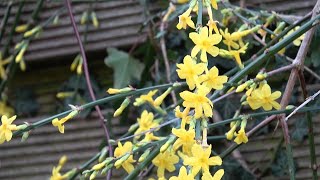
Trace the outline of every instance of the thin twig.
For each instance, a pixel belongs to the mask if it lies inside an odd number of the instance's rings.
[[[313,180],[317,180],[318,178],[317,170],[318,168],[316,154],[315,149],[314,134],[313,127],[312,116],[310,112],[306,112],[306,118],[308,126],[308,139],[310,155],[310,164],[312,171],[313,176]],[[301,86],[302,92],[304,99],[307,99],[308,97],[308,93],[307,91],[305,79],[303,75],[302,71],[299,71],[299,81]],[[320,90],[318,91],[319,93],[320,91]],[[313,98],[315,98],[314,96]]]
[[[81,54],[83,61],[83,67],[87,85],[90,95],[93,101],[96,101],[96,99],[92,86],[90,78],[85,51],[76,25],[75,20],[73,15],[72,10],[71,4],[69,0],[65,0],[66,5],[68,9],[69,16],[71,21],[74,32],[78,42]],[[105,138],[108,145],[109,152],[109,156],[112,157],[113,157],[113,150],[111,144],[109,143],[110,135],[109,137],[109,132],[104,122],[105,119],[98,105],[96,105],[95,108],[98,114],[101,126],[102,126],[105,134]],[[111,179],[111,175],[112,171],[111,168],[108,172],[107,179]]]
[[[285,116],[285,121],[289,121],[287,120],[299,111],[298,110],[302,108],[308,104],[308,103],[312,101],[320,94],[320,90],[313,95],[307,99],[301,104],[291,113],[286,117]]]
[[[171,75],[169,61],[168,59],[165,41],[165,36],[163,36],[165,35],[161,36],[160,41],[160,46],[164,62],[166,71],[166,76],[168,84],[169,83],[171,83]],[[177,99],[174,91],[171,91],[171,96],[174,104],[178,103],[177,102]],[[163,33],[164,29],[166,23],[165,21],[161,21],[160,30],[161,33],[162,31]]]

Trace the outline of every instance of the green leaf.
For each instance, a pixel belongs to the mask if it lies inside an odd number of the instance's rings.
[[[292,139],[301,143],[308,134],[308,129],[307,125],[306,120],[301,118],[302,119],[297,119],[295,123],[295,128],[293,132],[292,133]]]
[[[122,88],[129,85],[134,79],[139,80],[140,80],[144,67],[144,64],[143,64],[136,59],[132,57],[127,53],[122,51],[120,51],[114,48],[108,48],[107,51],[109,56],[105,58],[105,64],[110,67],[114,70],[114,88]]]
[[[271,170],[273,175],[277,177],[282,176],[288,175],[289,174],[288,169],[288,159],[285,148],[280,148],[282,149],[279,149],[276,155],[276,159],[275,160],[271,166]],[[294,162],[296,168],[297,166],[297,165],[295,161]],[[295,170],[296,172],[296,169]]]

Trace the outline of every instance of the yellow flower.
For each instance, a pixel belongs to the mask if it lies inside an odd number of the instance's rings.
[[[191,58],[192,57],[188,55],[184,57],[184,59],[183,64],[177,64],[177,67],[180,68],[176,70],[179,77],[179,78],[184,79],[186,79],[186,81],[188,85],[190,90],[193,90],[198,83],[198,75],[202,74],[205,70],[206,66],[204,63],[198,63],[198,64]]]
[[[242,47],[240,48],[242,49],[236,50],[231,50],[229,51],[231,55],[233,55],[236,61],[236,62],[241,69],[244,67],[241,60],[240,55],[240,53],[244,54],[246,51],[248,44],[248,43]]]
[[[202,168],[202,172],[204,173],[209,172],[209,166],[214,166],[223,164],[222,163],[222,159],[218,156],[210,157],[211,151],[211,145],[207,148],[204,149],[201,145],[195,144],[194,144],[192,148],[192,157],[186,158],[185,157],[184,164],[185,165],[193,166],[192,167],[192,174],[195,176]]]
[[[62,176],[60,172],[61,166],[57,166],[59,167],[53,167],[52,172],[52,177],[51,175],[50,180],[64,180],[68,177],[64,176]]]
[[[168,180],[194,180],[194,178],[192,174],[190,174],[188,175],[186,168],[183,166],[182,166],[179,171],[179,173],[178,177],[176,176],[170,177],[170,179]]]
[[[217,10],[218,8],[218,6],[216,0],[211,0],[211,4],[213,8]]]
[[[274,108],[278,110],[281,108],[280,104],[274,100],[278,99],[281,95],[281,93],[282,92],[278,91],[271,93],[271,89],[269,85],[268,84],[264,84],[262,87],[262,88],[255,89],[251,94],[251,96],[247,97],[247,102],[248,100],[249,105],[253,110],[257,109],[261,107],[266,111],[268,111]]]
[[[52,172],[52,177],[51,175],[50,180],[63,180],[67,179],[68,175],[68,173],[64,174],[66,175],[61,175],[60,171],[62,167],[65,163],[67,161],[67,157],[66,156],[62,156],[59,161],[59,163],[57,167],[53,167]]]
[[[245,132],[244,129],[245,128],[241,128],[238,132],[237,134],[236,132],[236,136],[237,136],[234,140],[234,142],[238,143],[236,144],[247,143],[248,141],[248,137],[247,137]]]
[[[157,172],[157,176],[160,178],[164,178],[164,174],[165,170],[169,170],[167,171],[172,172],[175,170],[175,166],[174,165],[179,162],[179,157],[176,155],[175,155],[173,151],[168,150],[162,153],[159,153],[152,161],[153,164],[158,167]]]
[[[118,141],[118,147],[115,149],[114,154],[115,157],[118,158],[126,154],[127,153],[131,153],[133,146],[131,142],[129,141],[127,142],[125,142],[123,146],[120,141],[119,143]],[[130,155],[128,159],[124,161],[121,165],[124,168],[127,173],[129,173],[134,170],[134,166],[131,164],[135,162],[134,158],[133,160],[133,155]],[[118,168],[121,166],[119,165],[115,167]]]
[[[12,138],[12,131],[18,130],[17,126],[11,123],[16,119],[16,115],[11,117],[11,118],[7,119],[9,118],[5,115],[2,115],[1,120],[2,123],[0,127],[0,144],[4,143],[6,140],[7,142],[10,141]]]
[[[201,179],[204,180],[221,180],[224,174],[224,170],[222,169],[218,170],[214,175],[215,176],[211,176],[211,174],[209,173],[204,173]]]
[[[207,24],[207,25],[209,28],[209,33],[213,33],[213,29],[215,33],[218,34],[219,34],[219,31],[216,24],[217,21],[215,21],[211,19],[210,18]]]
[[[186,29],[187,27],[187,25],[192,28],[195,29],[195,27],[194,23],[191,19],[191,18],[190,14],[192,10],[190,7],[188,10],[179,16],[179,22],[176,27],[180,30],[180,29],[184,28],[182,29]]]
[[[195,130],[191,128],[187,131],[184,129],[177,129],[173,128],[172,131],[173,134],[178,137],[178,138],[173,145],[173,147],[175,151],[182,146],[182,152],[190,156],[191,154],[191,149],[193,145],[194,143],[195,145]]]
[[[138,134],[142,132],[150,129],[155,127],[159,125],[159,123],[154,121],[154,116],[152,112],[148,113],[148,111],[144,110],[141,115],[141,117],[137,119],[139,126],[139,127],[134,134]],[[136,136],[137,138],[139,137],[137,136]]]
[[[228,29],[227,27],[223,33],[223,30],[220,29],[220,33],[223,37],[224,38],[223,43],[228,46],[228,50],[231,50],[231,46],[234,49],[239,49],[240,46],[235,42],[233,42],[237,40],[235,39],[234,39],[228,31]]]
[[[184,100],[183,105],[184,107],[189,108],[195,108],[195,113],[194,117],[197,119],[201,118],[204,114],[207,117],[212,117],[212,109],[213,105],[211,101],[206,96],[209,92],[210,90],[207,88],[203,86],[200,86],[197,90],[196,94],[188,91],[184,91],[181,93],[180,94],[181,98]]]
[[[209,70],[209,72],[204,75],[200,76],[200,82],[202,82],[204,86],[205,86],[211,90],[212,89],[221,90],[223,88],[223,84],[227,82],[228,81],[228,77],[223,75],[224,76],[219,76],[219,71],[217,67],[215,66]]]
[[[154,134],[152,133],[146,133],[144,139],[140,142],[144,143],[142,142],[148,142],[160,140],[160,137],[154,136]]]
[[[142,95],[138,98],[135,99],[134,106],[139,106],[147,102],[151,104],[152,106],[154,103],[154,101],[152,97],[156,94],[158,90],[151,90],[153,91],[149,91],[146,95]]]
[[[219,34],[209,34],[208,29],[207,27],[202,27],[199,34],[195,32],[193,32],[189,34],[189,38],[195,43],[195,47],[192,49],[191,54],[192,57],[196,57],[196,56],[199,52],[201,49],[201,55],[200,57],[201,61],[206,62],[207,62],[207,53],[211,54],[214,58],[215,57],[219,54],[219,48],[214,46],[215,45],[219,43],[222,39],[222,36]]]
[[[191,120],[192,117],[190,116],[188,116],[190,109],[191,108],[185,108],[183,112],[180,111],[180,106],[177,106],[175,109],[175,115],[176,117],[181,119],[181,128],[183,128],[184,129],[186,124],[189,124]]]
[[[73,111],[68,114],[68,115],[64,117],[60,120],[57,118],[56,118],[52,120],[52,124],[54,127],[58,127],[59,132],[63,134],[64,132],[64,123],[71,119],[78,114],[78,110],[73,110]]]

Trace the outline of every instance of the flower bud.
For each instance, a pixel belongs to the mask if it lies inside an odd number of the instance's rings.
[[[88,16],[88,12],[87,11],[83,12],[83,13],[81,17],[80,24],[83,25],[87,22]]]
[[[171,144],[176,140],[176,137],[175,136],[171,136],[164,145],[163,144],[161,148],[160,149],[161,154],[162,153],[166,151]]]
[[[67,160],[67,156],[65,155],[61,157],[59,161],[59,166],[63,166],[65,164]]]
[[[156,98],[154,102],[154,106],[160,106],[160,103],[161,105],[163,101],[172,90],[172,87],[171,87],[167,89],[163,94]]]
[[[80,60],[81,56],[79,53],[74,59],[70,67],[70,70],[73,71],[75,70]]]
[[[136,129],[140,126],[138,125],[140,124],[136,123],[132,125],[131,125],[128,130],[128,132],[132,132],[136,131]]]
[[[101,172],[101,175],[105,175],[107,171],[111,169],[113,166],[113,164],[111,164],[107,165]]]
[[[28,127],[28,125],[26,124],[21,124],[23,125],[18,125],[17,128],[17,130],[22,130]]]
[[[123,163],[129,158],[131,154],[130,153],[126,153],[125,155],[115,162],[114,166],[117,167],[121,166],[122,164]]]
[[[105,166],[105,162],[100,162],[102,163],[97,164],[92,167],[92,170],[97,171],[101,169]]]
[[[88,179],[92,180],[96,178],[97,172],[98,171],[94,171],[90,176],[90,178]]]
[[[24,32],[28,29],[29,25],[27,24],[23,24],[18,26],[15,28],[15,31],[18,33],[20,33]]]
[[[130,103],[130,98],[129,97],[125,98],[125,99],[122,103],[120,107],[116,110],[113,116],[113,117],[117,117],[121,115],[123,111]]]
[[[107,93],[112,94],[116,94],[125,93],[129,92],[133,90],[134,89],[130,87],[126,87],[126,88],[119,89],[109,88],[107,91]]]
[[[293,105],[288,105],[288,107],[287,105],[285,109],[288,110],[294,109],[296,107]]]
[[[26,38],[36,34],[41,30],[41,26],[37,26],[32,29],[24,33],[24,37]]]
[[[143,162],[145,159],[150,153],[150,149],[147,149],[140,157],[138,160],[138,162]]]
[[[267,77],[267,73],[258,73],[256,76],[257,79],[259,80],[263,80]]]
[[[58,15],[56,16],[55,17],[53,21],[53,25],[57,25],[59,22],[59,16]]]
[[[102,162],[106,157],[107,153],[107,148],[103,148],[99,157],[98,162]]]
[[[25,52],[28,46],[28,43],[23,43],[21,46],[21,48],[15,59],[16,63],[19,63],[23,58]]]
[[[31,131],[26,131],[28,132],[24,132],[21,139],[21,142],[25,142],[29,136],[30,132]]]
[[[93,10],[91,13],[91,19],[94,27],[97,28],[99,27],[99,22],[97,18],[96,14]]]
[[[241,92],[246,88],[247,88],[249,84],[250,83],[246,82],[242,84],[237,87],[236,92],[236,93],[240,93]]]

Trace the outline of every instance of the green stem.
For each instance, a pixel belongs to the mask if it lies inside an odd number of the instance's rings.
[[[168,83],[170,84],[166,84],[154,86],[146,88],[140,89],[126,93],[120,94],[115,95],[103,98],[83,105],[78,108],[83,109],[85,109],[93,107],[97,105],[103,104],[107,102],[119,99],[124,98],[128,96],[139,94],[152,90],[157,89],[165,89],[169,87],[171,87],[175,84],[176,87],[178,85],[175,83]],[[65,116],[71,112],[73,110],[69,110],[53,116],[52,116],[34,123],[29,125],[27,128],[14,132],[13,135],[14,137],[23,133],[24,132],[37,128],[49,123],[55,118],[59,118]],[[181,82],[179,86],[185,86],[186,84],[185,82]]]
[[[0,35],[0,42],[1,42],[3,35],[5,31],[5,28],[7,24],[8,18],[9,18],[12,6],[12,1],[10,1],[7,6],[3,19],[2,23],[1,21],[1,25],[0,30],[1,28]]]
[[[4,48],[3,54],[3,58],[4,58],[8,55],[9,49],[9,47],[12,41],[13,35],[15,31],[15,29],[17,25],[21,15],[23,6],[24,6],[25,0],[24,0],[20,2],[19,5],[15,18],[14,22],[11,28],[10,33],[9,33],[7,42]]]
[[[219,136],[208,136],[207,139],[208,141],[212,141],[225,140],[226,138],[226,136],[225,135],[221,135]]]
[[[39,18],[38,17],[38,16],[44,1],[45,0],[38,0],[35,11],[34,10],[32,14],[32,18],[34,21]]]
[[[203,0],[198,0],[198,12],[197,23],[196,27],[197,25],[197,29],[201,27],[202,27],[202,20],[203,6]]]

